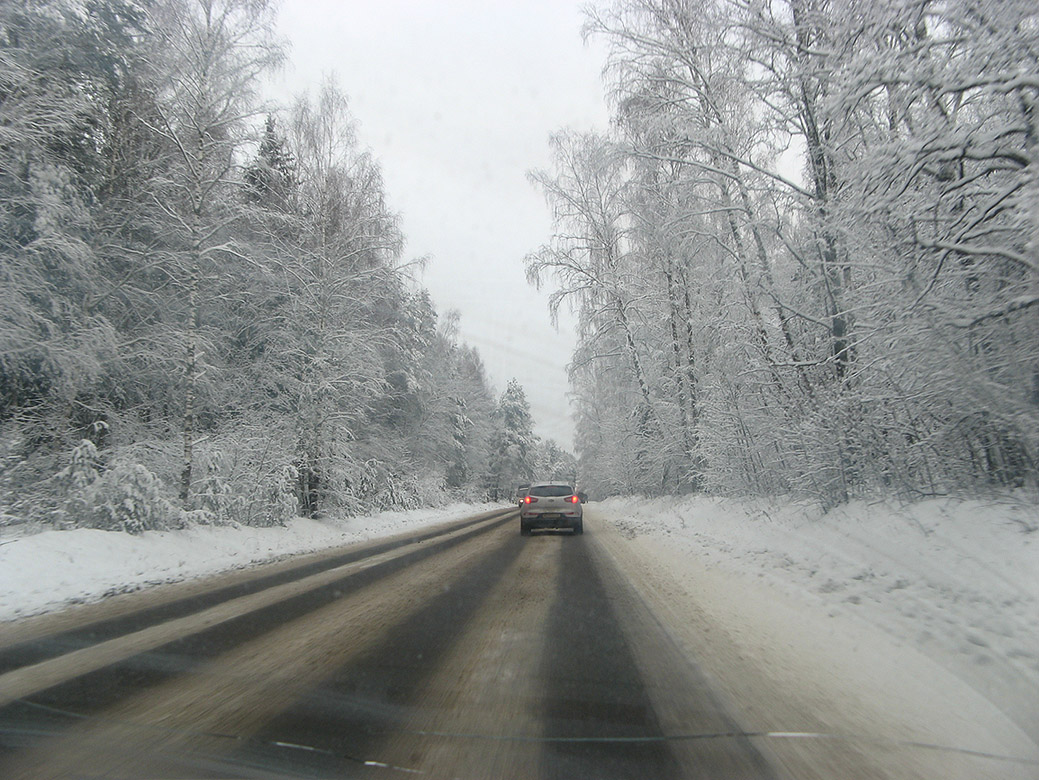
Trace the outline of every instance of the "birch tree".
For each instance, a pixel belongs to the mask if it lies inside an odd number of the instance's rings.
[[[840,99],[834,111],[859,129],[859,155],[852,168],[855,186],[848,194],[860,243],[881,266],[872,274],[883,293],[870,297],[869,307],[889,322],[896,315],[904,326],[884,333],[895,352],[930,370],[930,382],[922,383],[898,365],[886,365],[900,388],[891,392],[910,416],[903,424],[914,441],[931,439],[925,460],[944,459],[938,471],[968,473],[978,468],[995,484],[1020,484],[1036,466],[1035,390],[1037,355],[1030,347],[1039,335],[1036,308],[1035,116],[1036,80],[1025,75],[1036,70],[1035,10],[1029,4],[971,5],[956,3],[922,3],[910,9],[885,6],[864,15],[861,51],[837,72]]]
[[[350,478],[350,446],[369,422],[374,404],[387,389],[382,353],[394,343],[385,314],[400,300],[400,285],[395,269],[401,241],[393,216],[386,210],[378,166],[357,146],[353,123],[343,94],[329,81],[315,98],[300,96],[289,115],[284,149],[279,154],[292,160],[291,173],[281,172],[283,181],[293,177],[297,183],[287,197],[275,192],[258,215],[266,246],[263,251],[269,307],[275,315],[272,326],[258,329],[258,346],[265,368],[258,380],[271,386],[279,411],[291,421],[290,449],[293,454],[300,508],[305,515],[318,515],[326,501],[343,497],[335,485],[361,481],[356,473]],[[255,199],[255,179],[246,192]],[[253,165],[265,165],[270,172],[275,159]]]
[[[250,140],[251,121],[261,111],[256,96],[260,76],[280,60],[280,52],[273,39],[271,10],[265,0],[167,0],[152,11],[152,42],[157,50],[151,80],[157,87],[156,123],[151,129],[167,142],[171,151],[167,176],[154,184],[152,204],[163,224],[164,264],[176,289],[183,295],[183,452],[180,476],[180,499],[186,504],[190,503],[199,382],[205,367],[203,311],[208,284],[218,277],[217,268],[239,261],[229,228],[239,219],[237,185],[244,147]]]
[[[628,344],[594,316],[582,321],[574,374],[582,471],[599,473],[607,490],[628,490],[640,477],[622,410],[638,404],[622,389],[638,372],[617,373],[621,356],[638,355],[647,401],[666,428],[687,431],[679,451],[692,454],[712,490],[804,491],[829,505],[860,494],[893,489],[907,496],[984,485],[1035,484],[1036,331],[1034,254],[1035,12],[1027,3],[889,2],[864,5],[840,0],[620,0],[590,13],[588,29],[611,46],[607,71],[616,120],[609,146],[618,204],[613,217],[623,269],[609,287],[636,315]],[[555,256],[542,250],[531,257],[545,270],[557,265],[557,300],[582,296],[580,251],[591,231],[557,208]],[[556,174],[537,181],[567,208],[597,192],[601,176],[593,166],[560,162]]]
[[[535,283],[554,280],[560,285],[550,298],[550,306],[572,305],[577,313],[583,348],[574,365],[574,371],[602,359],[621,369],[617,380],[629,385],[635,397],[629,406],[630,424],[622,446],[627,446],[641,463],[641,481],[659,482],[676,454],[666,433],[671,428],[662,417],[659,397],[654,393],[655,375],[639,331],[642,326],[642,291],[637,257],[633,253],[629,171],[623,154],[611,141],[593,136],[559,135],[553,141],[557,168],[548,172],[534,172],[530,177],[542,190],[552,210],[556,226],[555,239],[526,258],[528,278]]]

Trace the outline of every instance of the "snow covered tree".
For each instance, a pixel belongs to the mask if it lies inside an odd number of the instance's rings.
[[[563,449],[553,439],[545,439],[538,442],[535,460],[535,474],[538,479],[549,480],[563,480],[575,484],[577,480],[577,464],[573,454]]]
[[[245,192],[248,200],[274,210],[283,211],[288,208],[297,184],[295,160],[287,148],[287,140],[278,134],[276,120],[272,114],[268,114],[257,154],[252,163],[246,168],[244,176]]]
[[[447,327],[442,329],[442,335],[447,345],[445,360],[441,364],[444,371],[440,380],[441,394],[445,401],[442,413],[447,417],[449,439],[446,449],[447,454],[444,477],[447,488],[464,496],[483,497],[482,482],[490,468],[491,444],[495,423],[497,405],[490,391],[482,360],[478,352],[470,346],[457,343],[457,333],[451,324],[454,318],[449,312]]]
[[[523,387],[513,378],[500,397],[496,413],[495,430],[491,440],[490,472],[488,482],[488,493],[492,500],[497,500],[510,496],[514,483],[533,480],[535,474],[538,439],[533,432],[529,405]]]
[[[399,265],[402,237],[385,200],[379,167],[357,143],[344,97],[332,84],[280,114],[259,101],[263,75],[281,56],[272,34],[272,5],[264,0],[40,1],[0,3],[0,479],[5,511],[53,522],[139,530],[193,520],[278,524],[294,514],[404,506],[440,500],[448,482],[455,495],[470,495],[486,474],[494,405],[478,355],[441,328],[432,302]],[[70,479],[89,451],[89,480]],[[127,500],[141,511],[133,517],[119,513]]]
[[[94,233],[105,169],[104,151],[109,125],[108,104],[121,88],[142,18],[136,4],[112,1],[99,13],[92,13],[79,2],[52,1],[0,3],[0,424],[20,463],[19,480],[6,495],[32,509],[41,477],[58,466],[53,459],[85,439],[104,446],[110,429],[108,421],[113,404],[118,402],[118,382],[111,362],[117,342],[114,323],[96,306],[105,288]]]
[[[577,444],[581,467],[598,492],[627,492],[653,484],[669,490],[800,491],[830,505],[855,495],[894,490],[906,496],[968,488],[1036,484],[1038,342],[1035,287],[1035,78],[1035,10],[1025,1],[996,5],[959,2],[861,4],[843,0],[729,1],[725,0],[619,0],[589,12],[588,30],[611,46],[607,71],[616,120],[609,137],[557,139],[555,170],[533,176],[549,200],[555,222],[554,239],[526,260],[532,281],[556,281],[552,304],[575,302],[581,330],[571,370],[578,413]]]
[[[273,21],[269,5],[261,0],[166,0],[151,11],[152,35],[156,52],[151,79],[158,91],[156,133],[168,142],[171,151],[165,178],[154,183],[154,205],[163,218],[164,265],[175,287],[184,296],[183,331],[183,451],[180,481],[180,500],[187,504],[191,498],[194,440],[197,435],[198,383],[205,369],[203,305],[211,284],[229,263],[236,263],[240,257],[229,229],[240,217],[236,174],[242,151],[250,139],[250,121],[260,110],[256,97],[260,76],[282,57],[272,37]]]
[[[296,182],[286,207],[276,202],[260,214],[264,235],[263,264],[267,279],[265,306],[274,316],[268,325],[258,324],[255,347],[265,368],[257,378],[270,388],[279,411],[291,420],[291,449],[295,454],[300,510],[308,516],[324,511],[323,504],[343,501],[342,491],[335,485],[360,484],[359,467],[349,448],[362,435],[376,403],[387,387],[383,354],[393,346],[393,314],[402,294],[395,268],[401,240],[393,216],[386,210],[378,166],[357,146],[353,123],[343,94],[329,81],[315,99],[299,97],[289,117],[285,147],[276,154],[292,161]]]

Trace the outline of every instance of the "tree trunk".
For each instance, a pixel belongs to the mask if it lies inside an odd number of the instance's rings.
[[[185,405],[183,427],[183,445],[182,466],[180,480],[180,499],[185,508],[190,508],[192,480],[193,454],[193,446],[195,434],[195,407],[196,385],[198,374],[198,348],[197,344],[198,316],[198,292],[199,280],[198,259],[192,272],[189,284],[189,305],[187,343],[185,373]]]
[[[851,316],[843,307],[844,290],[851,284],[851,271],[848,265],[840,262],[841,253],[833,227],[831,197],[836,188],[836,177],[827,147],[829,136],[826,126],[820,126],[817,108],[819,101],[818,96],[809,81],[810,53],[817,44],[819,26],[809,19],[811,0],[792,0],[791,8],[798,48],[793,58],[799,67],[798,84],[801,105],[800,113],[813,185],[818,226],[826,297],[827,315],[830,319],[831,353],[838,379],[844,380],[854,355]]]

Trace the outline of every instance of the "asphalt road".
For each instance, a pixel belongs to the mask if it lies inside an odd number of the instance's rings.
[[[492,513],[424,532],[292,560],[199,583],[168,587],[6,627],[0,639],[0,776],[9,780],[59,778],[542,778],[771,778],[777,776],[740,729],[689,658],[685,657],[597,538],[594,522],[586,522],[584,536],[547,532],[521,538],[515,511]]]

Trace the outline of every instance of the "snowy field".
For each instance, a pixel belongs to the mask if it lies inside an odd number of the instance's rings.
[[[136,590],[147,586],[202,577],[287,556],[377,538],[440,523],[499,508],[498,504],[458,504],[442,507],[321,521],[298,518],[283,527],[201,526],[179,531],[149,531],[136,536],[125,533],[83,529],[28,534],[10,529],[0,537],[0,622],[55,610],[71,604],[93,602],[111,594]]]
[[[825,514],[808,504],[693,497],[685,499],[616,498],[594,505],[595,512],[672,576],[700,586],[706,572],[715,571],[725,583],[746,582],[759,601],[781,593],[783,604],[775,603],[774,614],[792,604],[791,619],[799,621],[782,640],[797,644],[813,631],[815,646],[810,649],[819,670],[845,651],[860,654],[863,669],[874,662],[883,676],[881,653],[926,659],[941,666],[1017,723],[1036,742],[1039,738],[1039,508],[1030,503],[934,500],[908,505],[855,502]],[[737,587],[727,584],[737,611],[744,609]],[[836,633],[847,648],[825,638]],[[772,607],[756,605],[765,614]]]

